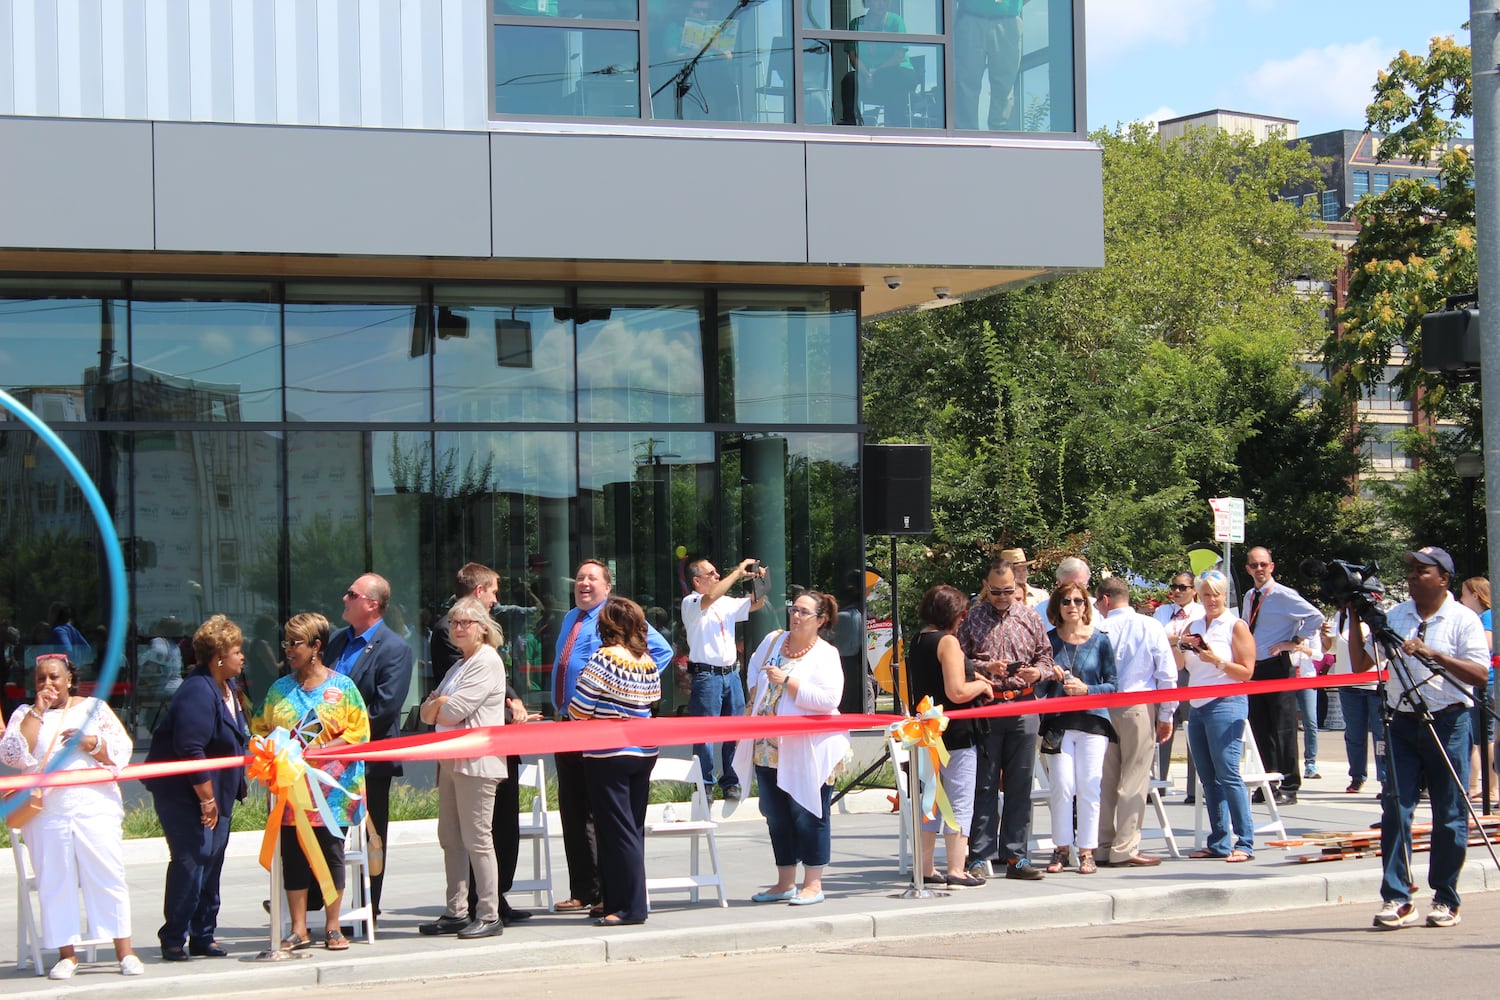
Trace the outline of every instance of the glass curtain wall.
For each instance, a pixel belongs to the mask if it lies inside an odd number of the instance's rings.
[[[341,628],[342,592],[366,570],[386,576],[394,591],[386,621],[409,639],[417,662],[408,708],[432,688],[428,633],[453,592],[453,573],[468,560],[498,569],[506,661],[516,686],[534,709],[550,709],[550,671],[577,561],[596,556],[612,567],[616,592],[639,601],[684,658],[680,613],[688,558],[760,558],[773,568],[774,602],[741,636],[748,648],[780,624],[789,584],[833,590],[861,565],[857,514],[857,316],[849,293],[761,290],[172,280],[0,282],[0,348],[7,389],[60,431],[102,492],[125,550],[131,601],[127,662],[111,701],[143,741],[193,657],[191,633],[211,613],[228,614],[245,632],[247,680],[256,701],[280,670],[279,628],[290,614],[315,610]],[[8,705],[27,697],[35,654],[59,645],[59,622],[70,619],[87,639],[76,651],[87,681],[95,676],[108,612],[98,535],[78,487],[30,431],[5,414],[0,434],[0,608]],[[673,674],[661,711],[686,705]]]
[[[788,0],[497,0],[491,14],[492,115],[497,118],[644,120],[773,126],[797,124],[862,128],[1069,133],[1074,132],[1074,0],[806,0],[795,15]]]

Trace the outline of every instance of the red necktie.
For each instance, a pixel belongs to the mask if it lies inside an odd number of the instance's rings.
[[[567,707],[564,701],[565,691],[565,681],[569,660],[583,621],[583,613],[580,612],[567,637],[559,654],[554,670],[554,681],[553,704],[558,718],[566,718]]]
[[[1253,591],[1252,601],[1247,626],[1253,632],[1255,628],[1258,612],[1262,597],[1262,591],[1257,589]]]
[[[1172,620],[1179,620],[1187,617],[1187,613],[1184,607],[1179,606],[1172,616]]]

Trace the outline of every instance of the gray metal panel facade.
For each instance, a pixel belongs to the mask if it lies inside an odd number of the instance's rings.
[[[494,135],[493,142],[494,202],[494,255],[501,257],[585,259],[801,262],[806,260],[804,144],[796,142],[628,137]]]
[[[152,126],[148,123],[12,119],[0,119],[0,189],[7,193],[0,201],[0,246],[23,248],[149,249],[153,248]]]
[[[158,198],[158,249],[192,251],[489,256],[490,241],[488,140],[481,134],[162,123],[157,125],[155,162]]]
[[[1102,155],[1097,148],[941,147],[824,144],[809,144],[807,153],[809,260],[814,263],[874,263],[899,265],[1099,267],[1103,264]]]

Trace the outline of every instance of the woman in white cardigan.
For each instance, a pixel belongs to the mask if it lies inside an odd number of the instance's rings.
[[[499,874],[492,833],[496,788],[507,775],[505,756],[487,755],[438,762],[439,815],[438,836],[444,855],[447,892],[445,912],[435,923],[418,928],[425,934],[455,933],[463,940],[501,935],[503,929],[499,907]],[[451,638],[463,656],[422,704],[419,717],[439,732],[504,725],[506,683],[503,662],[496,649],[504,639],[485,606],[476,598],[466,596],[453,604],[448,617]],[[476,885],[477,911],[464,914],[468,906],[468,881],[471,869]]]
[[[825,900],[820,877],[832,854],[829,815],[832,783],[850,748],[847,731],[816,735],[788,735],[739,742],[736,755],[735,773],[746,774],[752,759],[758,784],[760,809],[767,822],[778,875],[774,886],[751,897],[756,902],[787,902],[793,905],[812,905]],[[837,715],[845,679],[838,650],[818,635],[836,621],[837,603],[831,596],[808,590],[796,598],[790,611],[790,630],[766,636],[749,663],[750,716]],[[800,888],[795,884],[799,862],[804,874]]]

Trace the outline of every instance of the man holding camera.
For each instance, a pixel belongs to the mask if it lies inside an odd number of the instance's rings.
[[[983,877],[984,864],[993,857],[1005,863],[1005,878],[1038,880],[1044,876],[1028,859],[1032,815],[1031,786],[1038,744],[1039,718],[1037,714],[988,719],[988,733],[983,736],[976,776],[975,805],[966,864],[970,877]],[[996,700],[1034,700],[1036,687],[1042,680],[1062,680],[1063,671],[1055,664],[1040,616],[1024,604],[1011,564],[998,559],[990,564],[978,603],[967,613],[956,634],[963,652],[991,682]],[[1003,811],[998,808],[1002,772],[1005,792]]]
[[[1435,895],[1425,923],[1431,927],[1450,928],[1460,923],[1457,879],[1465,861],[1468,836],[1466,805],[1471,737],[1471,705],[1466,688],[1486,681],[1489,651],[1480,617],[1454,599],[1449,590],[1455,567],[1449,554],[1441,548],[1427,546],[1404,554],[1410,599],[1390,610],[1386,622],[1400,640],[1407,670],[1392,669],[1384,685],[1390,716],[1387,738],[1386,781],[1383,789],[1381,839],[1384,873],[1381,894],[1384,904],[1372,921],[1377,928],[1400,929],[1421,919],[1410,897],[1411,824],[1419,795],[1425,783],[1433,812],[1428,882]],[[1367,645],[1360,616],[1351,612],[1348,616],[1348,644],[1353,672],[1365,672],[1376,666],[1371,645]],[[1431,715],[1431,733],[1422,712],[1423,702]],[[1414,684],[1416,693],[1404,689],[1407,682]]]
[[[736,598],[728,596],[729,590],[742,579],[769,580],[767,569],[748,557],[722,577],[709,559],[696,559],[687,566],[694,592],[682,599],[681,612],[687,638],[691,687],[689,715],[702,717],[737,716],[745,713],[745,689],[739,674],[735,626],[766,605],[764,594]],[[738,801],[742,796],[741,784],[732,764],[737,744],[730,742],[721,745],[722,766],[718,783],[725,801]],[[694,744],[705,786],[710,789],[714,786],[713,744]]]
[[[1248,551],[1245,568],[1255,586],[1243,599],[1241,616],[1256,639],[1256,661],[1251,679],[1256,681],[1288,678],[1294,675],[1290,653],[1297,648],[1299,640],[1311,640],[1317,633],[1325,616],[1301,595],[1273,578],[1275,566],[1268,548],[1254,547]],[[1297,741],[1297,701],[1295,692],[1285,691],[1249,696],[1249,724],[1266,770],[1284,775],[1275,793],[1277,805],[1296,804],[1302,774]]]

